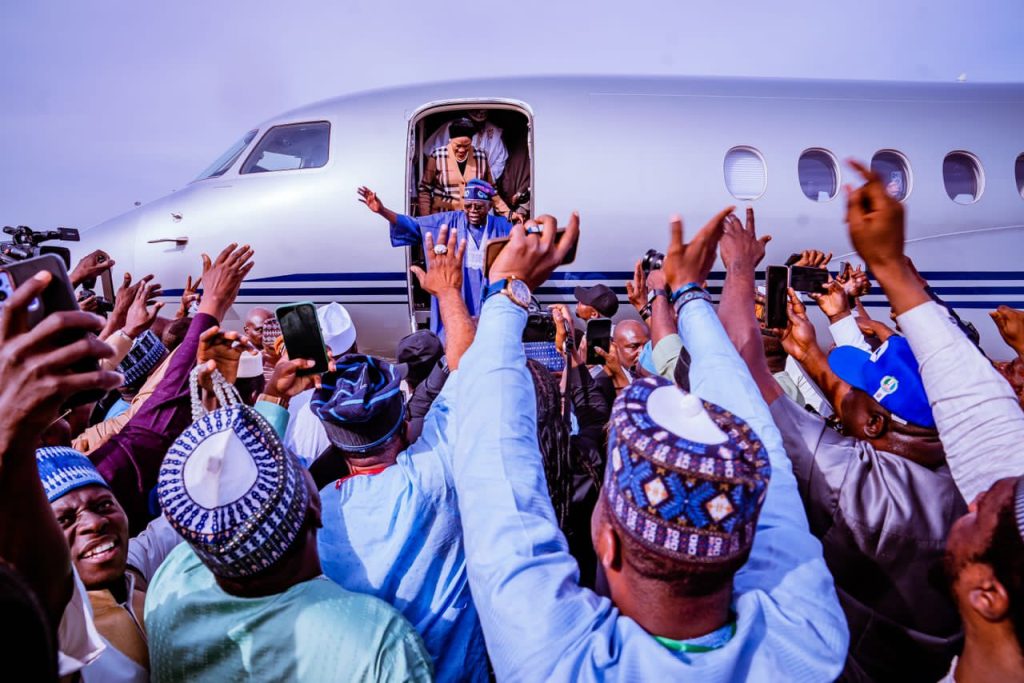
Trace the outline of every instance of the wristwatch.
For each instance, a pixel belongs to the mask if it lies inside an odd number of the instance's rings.
[[[257,402],[263,401],[275,404],[287,409],[289,401],[287,397],[271,396],[261,392],[257,398]]]
[[[484,301],[496,294],[504,294],[515,304],[525,309],[529,308],[532,297],[532,293],[524,281],[519,279],[514,276],[497,281],[488,285],[484,292],[482,299]]]

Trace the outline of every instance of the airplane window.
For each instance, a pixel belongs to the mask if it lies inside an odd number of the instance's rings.
[[[980,162],[975,156],[966,152],[956,151],[948,154],[943,161],[943,177],[947,195],[955,202],[959,204],[970,204],[976,202],[980,197],[983,190],[984,180]]]
[[[1019,194],[1024,198],[1024,154],[1022,154],[1017,157],[1015,164],[1015,174],[1016,184]]]
[[[327,121],[275,126],[269,130],[250,154],[241,168],[241,174],[315,168],[323,167],[328,161],[330,125]]]
[[[224,174],[233,164],[253,139],[257,133],[259,129],[253,129],[247,133],[220,156],[195,179],[200,180],[213,177],[218,177]]]
[[[909,163],[904,155],[894,150],[881,150],[872,157],[870,168],[881,177],[890,196],[902,202],[909,195],[911,188],[911,177]]]
[[[727,153],[724,160],[724,168],[725,182],[728,190],[737,200],[751,200],[756,199],[764,193],[766,188],[766,167],[764,159],[758,151],[750,147],[741,146],[730,149]]]
[[[823,149],[809,149],[802,153],[798,161],[798,175],[802,191],[808,199],[818,202],[828,201],[835,197],[838,191],[839,183],[839,175],[838,164],[834,156],[829,152]]]

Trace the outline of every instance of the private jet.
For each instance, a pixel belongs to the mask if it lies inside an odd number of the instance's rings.
[[[979,329],[984,347],[996,358],[1010,355],[986,313],[1002,303],[1024,308],[1024,113],[1024,85],[625,77],[552,77],[451,82],[396,88],[334,98],[286,112],[247,131],[192,182],[177,191],[84,231],[76,256],[101,247],[116,256],[119,270],[156,273],[170,301],[181,295],[175,284],[198,274],[201,252],[216,253],[227,241],[248,242],[256,249],[256,266],[244,284],[232,315],[242,318],[248,308],[305,300],[343,303],[355,318],[361,350],[388,355],[400,337],[429,323],[429,302],[407,271],[422,255],[418,249],[392,249],[386,223],[357,200],[357,187],[370,186],[390,208],[415,214],[417,183],[424,166],[425,140],[455,117],[480,109],[501,132],[509,157],[498,184],[508,201],[514,195],[530,214],[549,213],[563,219],[578,209],[583,231],[577,258],[536,293],[541,303],[572,301],[573,287],[601,282],[613,285],[623,301],[634,262],[650,248],[665,249],[668,215],[681,212],[692,231],[725,205],[755,206],[759,231],[773,236],[764,265],[782,263],[794,252],[815,247],[857,264],[844,224],[843,183],[860,183],[842,159],[866,159],[908,209],[908,252],[936,292]],[[866,300],[877,318],[888,317],[878,288]],[[719,265],[710,282],[713,294],[720,292],[723,274]]]

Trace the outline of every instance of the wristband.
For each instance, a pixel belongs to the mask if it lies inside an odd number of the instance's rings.
[[[674,307],[677,315],[683,306],[688,303],[695,300],[703,300],[711,303],[711,298],[710,294],[700,287],[695,287],[683,292],[677,297],[674,303]]]
[[[652,307],[651,303],[646,303],[639,311],[641,318],[646,319],[652,316]]]
[[[683,285],[674,291],[669,298],[669,301],[674,304],[678,301],[678,299],[688,292],[695,290],[699,290],[703,291],[699,283],[694,282],[690,282]]]
[[[257,402],[263,401],[281,406],[283,408],[287,408],[289,402],[287,397],[272,396],[262,393],[257,396]]]

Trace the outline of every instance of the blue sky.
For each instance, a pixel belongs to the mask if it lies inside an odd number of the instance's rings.
[[[1006,0],[979,3],[945,0],[775,1],[686,2],[682,0],[615,2],[526,0],[504,3],[440,3],[345,0],[338,2],[205,2],[186,0],[164,3],[112,0],[103,2],[11,0],[0,5],[0,127],[0,223],[87,227],[184,185],[252,125],[288,109],[331,96],[390,85],[464,77],[580,73],[737,76],[952,81],[963,72],[970,81],[1024,82],[1024,1]],[[467,55],[461,64],[450,56]]]

